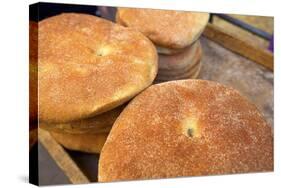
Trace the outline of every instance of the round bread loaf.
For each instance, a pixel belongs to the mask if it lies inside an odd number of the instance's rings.
[[[140,31],[145,35],[156,45],[161,49],[175,49],[174,51],[178,51],[176,49],[181,49],[186,47],[190,45],[195,41],[196,41],[203,31],[207,23],[208,23],[209,15],[208,13],[190,12],[184,11],[162,10],[149,9],[131,8],[118,8],[116,19],[117,23],[126,26],[134,28],[139,31]],[[164,53],[173,53],[173,51],[165,50],[160,50]]]
[[[38,64],[39,94],[39,117],[42,122],[53,123],[59,123],[73,121],[94,116],[110,110],[126,102],[151,84],[156,76],[158,56],[154,45],[141,33],[94,16],[83,14],[68,13],[52,17],[44,20],[39,23],[39,60]]]
[[[214,82],[201,80],[183,80],[157,84],[150,87],[133,99],[120,115],[114,124],[100,155],[98,178],[99,182],[126,180],[160,178],[238,173],[269,171],[273,171],[273,140],[272,129],[266,122],[255,106],[233,89]]]
[[[79,151],[89,153],[100,153],[101,150],[107,138],[109,132],[105,133],[93,134],[92,133],[80,134],[61,133],[55,132],[50,132],[53,138],[60,144],[64,147],[70,150]]]
[[[115,121],[122,111],[124,109],[125,105],[121,105],[121,106],[115,108],[109,111],[103,113],[96,116],[84,119],[80,119],[75,121],[64,123],[53,124],[43,123],[40,122],[40,128],[42,128],[49,131],[61,133],[79,134],[90,133],[108,133],[111,129],[111,128]]]

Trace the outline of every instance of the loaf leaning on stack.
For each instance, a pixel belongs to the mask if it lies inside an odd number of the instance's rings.
[[[202,13],[181,11],[163,10],[144,9],[126,8],[118,8],[116,16],[116,22],[122,25],[133,28],[141,32],[145,35],[157,46],[157,50],[159,54],[159,69],[157,77],[157,81],[164,81],[191,78],[196,78],[199,73],[201,65],[202,52],[199,40],[198,40],[208,22],[209,17],[209,13]],[[169,66],[166,66],[168,60]]]
[[[215,82],[199,80],[179,80],[153,85],[134,98],[124,110],[115,122],[111,131],[101,152],[99,163],[98,181],[103,182],[144,179],[224,174],[269,171],[273,171],[273,137],[271,128],[266,122],[255,106],[233,89],[224,86]]]
[[[121,112],[113,113],[108,112],[118,108],[151,84],[157,73],[157,63],[158,59],[155,47],[146,37],[139,32],[121,26],[100,18],[94,16],[83,14],[68,13],[52,17],[44,20],[39,23],[39,48],[38,69],[39,91],[39,118],[41,126],[58,133],[62,133],[58,141],[67,148],[84,151],[85,147],[94,145],[95,139],[95,131],[93,131],[95,123],[101,122],[97,116],[101,116],[105,119],[109,118],[114,119]],[[75,143],[75,134],[84,134],[85,137],[90,137],[87,142],[80,148],[69,143],[68,141]],[[103,128],[112,125],[98,124]],[[71,130],[73,135],[69,137],[69,132],[63,130]],[[97,132],[104,135],[109,130],[102,132]],[[65,139],[60,139],[65,132]],[[76,135],[78,140],[83,135]],[[88,121],[94,119],[94,122]],[[91,135],[87,134],[91,131]],[[99,134],[96,138],[100,138]]]

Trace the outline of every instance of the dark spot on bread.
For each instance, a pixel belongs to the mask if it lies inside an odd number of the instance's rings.
[[[191,128],[190,127],[187,131],[187,135],[190,137],[193,137],[194,133],[194,130]]]

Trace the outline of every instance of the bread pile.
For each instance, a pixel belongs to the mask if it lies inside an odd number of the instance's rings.
[[[117,22],[130,27],[124,27],[94,16],[79,14],[63,14],[46,19],[39,23],[38,69],[39,93],[39,111],[38,115],[41,128],[49,130],[54,138],[66,148],[73,150],[100,154],[98,178],[100,182],[127,180],[191,176],[268,171],[273,170],[273,137],[271,128],[265,121],[255,106],[233,89],[211,81],[195,80],[178,80],[195,77],[200,69],[201,49],[198,39],[208,20],[208,14],[155,10],[125,9],[118,9]],[[176,81],[167,82],[150,86],[156,77],[158,66],[157,49],[160,55],[158,80],[164,80],[177,79]]]
[[[208,21],[209,17],[209,13],[203,13],[180,11],[162,10],[127,8],[118,8],[116,16],[116,22],[124,26],[133,28],[141,32],[151,40],[156,45],[159,56],[159,67],[158,74],[156,79],[158,82],[165,81],[183,79],[192,78],[196,78],[199,74],[201,66],[202,50],[198,39],[203,31]]]
[[[131,29],[120,26],[104,19],[89,15],[68,13],[52,17],[39,22],[38,70],[39,90],[39,118],[41,127],[50,131],[56,140],[67,148],[87,152],[99,152],[113,123],[124,107],[124,104],[152,83],[157,73],[157,53],[153,44],[142,34]]]

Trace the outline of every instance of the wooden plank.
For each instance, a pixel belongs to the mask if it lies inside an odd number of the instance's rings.
[[[75,184],[90,183],[89,179],[86,177],[76,164],[66,152],[63,147],[56,142],[48,132],[44,130],[39,128],[39,139],[40,143],[44,146],[49,153],[57,164],[63,171],[65,174],[69,179],[71,183]]]
[[[217,43],[228,49],[241,55],[255,62],[260,64],[273,71],[274,67],[273,62],[273,55],[271,52],[253,45],[246,42],[242,40],[238,37],[225,31],[221,28],[212,24],[209,23],[206,28],[203,34],[204,36]]]

